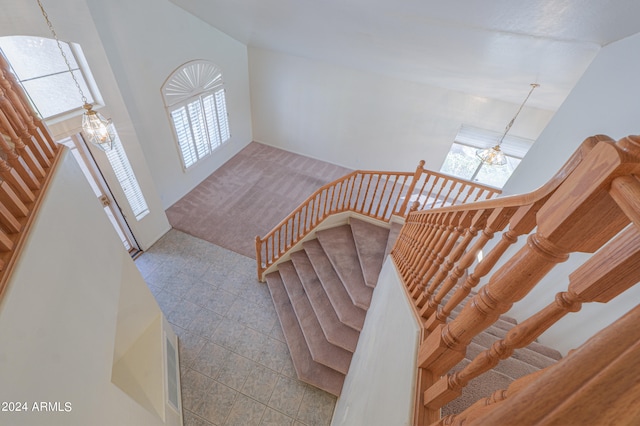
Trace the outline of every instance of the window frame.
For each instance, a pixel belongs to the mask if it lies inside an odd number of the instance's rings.
[[[497,132],[465,125],[462,125],[455,138],[440,168],[440,172],[463,179],[498,188],[502,188],[508,180],[535,141],[530,139],[507,135],[502,141],[501,148],[508,161],[507,165],[501,166],[492,166],[482,163],[480,159],[475,156],[475,150],[489,148],[496,145],[503,133]],[[449,157],[458,146],[471,148],[474,152],[473,157],[479,162],[469,177],[460,175],[445,169]],[[477,177],[482,173],[484,167],[510,167],[512,168],[507,177],[501,185],[496,185],[485,180],[481,180]],[[514,161],[518,161],[514,166],[510,163]]]
[[[231,135],[226,98],[226,92],[220,68],[210,61],[200,60],[194,60],[186,63],[177,68],[167,79],[162,87],[163,100],[172,131],[184,173],[189,170],[211,155],[231,139]],[[199,111],[192,111],[190,106],[197,107]],[[182,116],[179,124],[177,113]]]
[[[53,124],[80,116],[85,112],[81,100],[80,94],[75,86],[71,97],[76,98],[79,104],[77,107],[56,113],[52,115],[44,116],[33,97],[31,93],[24,84],[33,81],[41,80],[59,75],[66,75],[75,77],[83,88],[83,92],[88,102],[94,105],[94,109],[98,109],[105,105],[96,84],[81,47],[79,44],[60,40],[59,42],[68,49],[66,53],[72,55],[70,62],[75,62],[75,67],[71,66],[72,72],[65,68],[62,71],[25,78],[23,79],[11,64],[11,58],[7,56],[6,52],[0,48],[0,52],[4,55],[11,67],[12,72],[27,95],[32,106],[39,116],[49,124]],[[25,38],[45,40],[49,43],[56,43],[55,39],[45,37],[33,36],[12,35],[0,37],[8,39],[13,38]],[[57,44],[51,50],[53,56],[61,56]]]

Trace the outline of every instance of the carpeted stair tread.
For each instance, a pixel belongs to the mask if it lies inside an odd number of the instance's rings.
[[[396,222],[392,222],[390,228],[385,251],[385,259],[389,255],[393,247],[403,225]]]
[[[533,373],[539,370],[539,368],[521,360],[511,357],[500,361],[494,370],[514,380],[528,374]],[[472,361],[479,353],[489,349],[472,341],[467,347],[466,355],[465,357],[468,361]],[[455,366],[452,370],[459,370]]]
[[[295,268],[291,262],[287,261],[279,265],[279,270],[281,278],[299,323],[313,359],[315,361],[325,365],[344,374],[348,372],[349,367],[353,353],[332,344],[326,339],[318,319],[315,314],[300,280]]]
[[[390,229],[380,226],[351,217],[350,224],[352,233],[365,282],[366,285],[372,288],[376,286],[379,274],[383,264],[386,246]]]
[[[453,414],[460,413],[472,405],[479,400],[486,398],[493,394],[496,390],[507,389],[512,381],[510,378],[494,370],[492,370],[470,381],[467,386],[463,388],[461,396],[442,407],[441,416],[444,417]],[[455,367],[460,370],[471,362],[465,359]]]
[[[547,348],[542,345],[535,343],[533,343],[524,348],[516,349],[512,356],[514,358],[534,366],[539,369],[544,368],[557,362],[557,359],[549,357],[545,354],[539,351],[540,347],[545,348],[550,351],[554,351],[553,349]],[[478,344],[486,348],[490,348],[495,341],[501,338],[490,333],[491,326],[488,330],[474,337],[473,341]]]
[[[291,254],[291,259],[315,314],[318,319],[327,340],[331,343],[353,353],[356,347],[359,335],[359,332],[341,322],[338,317],[305,251],[303,250]]]
[[[357,331],[361,331],[365,320],[366,311],[354,305],[349,295],[342,282],[335,271],[329,259],[317,240],[315,239],[304,243],[303,248],[309,259],[337,315],[341,322]]]
[[[367,286],[360,266],[357,252],[350,225],[344,225],[317,232],[317,239],[325,252],[337,274],[339,276],[354,304],[359,307],[366,310],[369,306],[372,298],[373,289]]]
[[[272,296],[276,310],[292,359],[296,373],[299,379],[334,395],[339,396],[343,387],[345,376],[337,371],[314,361],[308,348],[294,311],[287,294],[279,272],[273,272],[266,276],[267,285]]]

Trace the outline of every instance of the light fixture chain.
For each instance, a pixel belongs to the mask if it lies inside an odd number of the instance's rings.
[[[80,94],[83,104],[87,104],[87,99],[84,94],[82,89],[73,71],[69,61],[62,47],[61,43],[53,26],[53,25],[49,19],[48,15],[43,6],[40,0],[36,0],[39,6],[49,28],[51,33],[55,40],[66,65],[77,88]]]
[[[532,83],[531,86],[532,86],[530,91],[522,103],[514,116],[511,120],[506,127],[504,132],[499,141],[497,145],[501,145],[501,144],[514,123],[516,119],[521,111],[534,90],[540,85],[536,83]]]

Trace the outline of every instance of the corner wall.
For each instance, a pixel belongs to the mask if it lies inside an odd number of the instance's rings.
[[[412,424],[418,346],[420,329],[405,295],[401,282],[391,258],[387,257],[380,274],[351,365],[334,412],[332,426],[344,425],[397,426]]]
[[[112,367],[154,323],[163,318],[160,309],[137,269],[112,227],[72,155],[67,150],[53,177],[0,305],[0,401],[21,402],[22,412],[0,411],[0,424],[33,426],[72,425],[124,426],[181,425],[181,419],[175,411],[158,410],[154,413],[146,409],[112,382]],[[163,354],[157,350],[148,350],[147,364],[161,365]],[[163,389],[155,387],[156,400],[162,401]],[[45,411],[33,410],[44,402],[49,409]],[[164,342],[159,330],[156,334],[158,347]],[[137,386],[149,388],[143,381],[134,380]],[[157,368],[153,372],[165,373]],[[153,382],[158,383],[157,373]]]
[[[616,140],[631,134],[640,134],[640,85],[637,80],[640,67],[640,33],[603,47],[513,175],[504,188],[505,195],[526,193],[545,183],[562,165],[585,138],[598,134],[605,134]],[[586,341],[591,335],[605,327],[633,308],[640,299],[640,286],[636,286],[607,304],[592,303],[583,305],[580,312],[567,315],[544,334],[539,341],[565,353]],[[568,274],[589,256],[577,252],[566,262],[557,266],[531,293],[526,300],[515,305],[509,314],[521,321],[551,303],[555,294],[566,289],[568,284]]]
[[[426,160],[426,168],[439,170],[461,125],[466,124],[501,132],[517,110],[517,105],[388,77],[380,74],[368,73],[262,49],[249,48],[249,62],[254,140],[353,169],[413,171],[421,159]],[[552,112],[526,107],[512,129],[512,134],[535,139],[552,116]],[[523,87],[523,95],[528,91],[529,87]]]

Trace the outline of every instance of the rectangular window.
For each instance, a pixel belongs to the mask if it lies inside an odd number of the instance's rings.
[[[533,140],[511,136],[505,137],[500,147],[507,159],[507,164],[501,166],[484,164],[476,154],[477,150],[491,147],[497,144],[503,134],[496,132],[463,125],[458,133],[446,158],[440,170],[443,173],[495,187],[502,188],[529,149],[534,144]]]
[[[140,220],[149,213],[149,209],[142,193],[142,192],[120,140],[117,136],[110,151],[106,151],[106,155],[113,169],[117,179],[120,184],[136,219]]]

